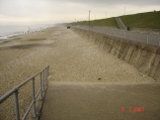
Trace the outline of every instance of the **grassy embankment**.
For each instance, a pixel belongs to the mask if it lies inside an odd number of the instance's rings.
[[[95,20],[91,21],[90,24],[92,26],[103,26],[114,27],[118,28],[115,18],[114,17],[112,18],[105,19]],[[76,25],[89,25],[89,22],[88,21],[85,21],[81,22],[77,22]]]
[[[160,29],[160,11],[156,11],[154,12],[140,13],[132,15],[120,16],[122,17],[120,17],[126,26],[128,26],[136,28],[151,28]]]
[[[156,12],[151,12],[141,13],[130,15],[120,16],[120,17],[126,26],[128,26],[136,28],[149,28],[160,29],[160,11],[154,11]],[[112,18],[105,19],[95,20],[91,21],[91,26],[103,26],[114,27],[118,28],[117,24],[114,17]],[[88,21],[85,21],[81,22],[77,22],[76,25],[87,25],[89,24]]]

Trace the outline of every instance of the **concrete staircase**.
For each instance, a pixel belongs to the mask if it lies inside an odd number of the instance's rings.
[[[127,27],[126,27],[121,19],[122,18],[117,17],[119,18],[115,18],[118,26],[119,28],[119,29],[123,30],[127,30]]]

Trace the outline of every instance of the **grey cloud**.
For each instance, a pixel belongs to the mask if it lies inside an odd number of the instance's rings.
[[[0,14],[3,15],[12,17],[12,16],[16,17],[20,17],[29,16],[27,17],[31,16],[30,17],[36,16],[36,15],[41,13],[42,15],[43,11],[47,12],[44,10],[47,10],[48,6],[44,6],[43,8],[43,2],[42,4],[40,0],[40,2],[35,0],[36,1],[26,0],[13,0],[15,1],[11,0],[1,0],[0,3]]]
[[[98,4],[96,5],[110,5],[123,4],[138,5],[160,5],[160,0],[57,0],[60,2],[66,3],[67,2],[78,3],[83,4],[94,5]],[[52,0],[48,0],[50,1]]]
[[[0,16],[2,16],[10,18],[17,18],[15,19],[24,18],[32,18],[36,19],[41,18],[48,18],[49,21],[51,18],[56,19],[62,21],[62,20],[71,19],[71,20],[76,17],[78,20],[78,16],[81,19],[86,19],[88,16],[88,10],[92,10],[92,15],[101,17],[100,18],[104,17],[104,10],[105,12],[106,10],[105,15],[106,17],[106,12],[108,16],[117,16],[122,14],[124,6],[126,6],[127,10],[127,14],[130,13],[134,13],[153,10],[155,9],[158,10],[160,5],[160,0],[131,0],[82,0],[0,0]]]

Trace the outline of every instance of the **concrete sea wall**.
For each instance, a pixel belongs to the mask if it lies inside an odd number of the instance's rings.
[[[92,41],[107,52],[111,53],[111,54],[116,56],[120,59],[125,61],[131,65],[132,65],[140,72],[145,76],[146,75],[147,75],[155,79],[155,81],[160,82],[160,49],[159,47],[151,46],[123,39],[110,36],[108,36],[101,34],[88,31],[75,28],[72,28],[73,31],[85,38]]]

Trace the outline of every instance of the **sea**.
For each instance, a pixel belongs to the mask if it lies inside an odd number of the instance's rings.
[[[0,25],[0,40],[8,39],[10,37],[22,34],[25,34],[29,32],[41,31],[42,30],[50,27],[54,27],[56,25],[52,24],[39,24],[35,25]]]

